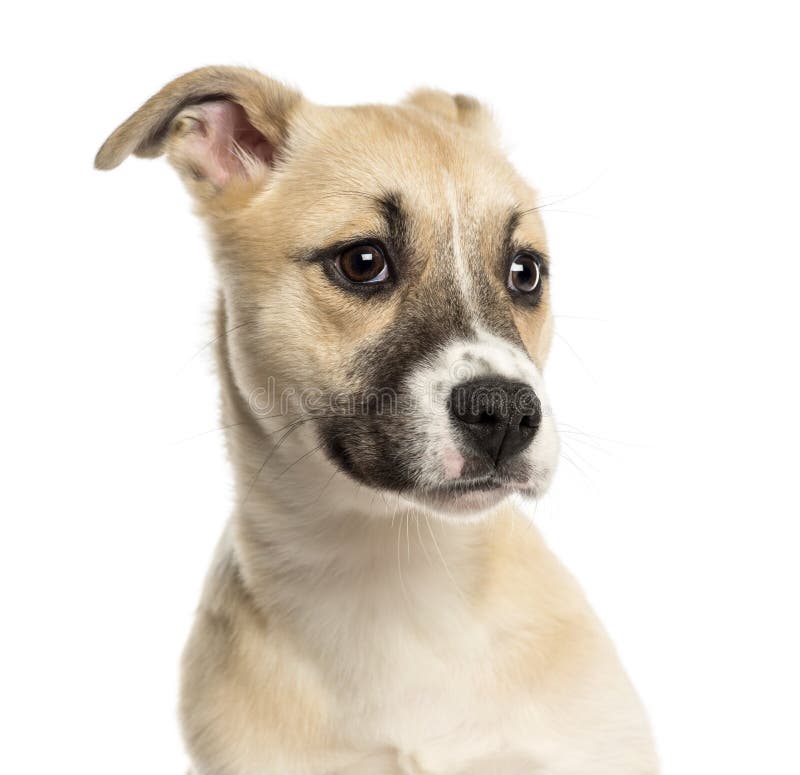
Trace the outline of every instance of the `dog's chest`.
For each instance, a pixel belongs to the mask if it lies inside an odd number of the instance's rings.
[[[534,773],[542,740],[552,739],[549,714],[539,712],[530,670],[533,652],[548,648],[536,633],[543,615],[524,611],[526,603],[497,604],[489,589],[470,587],[457,553],[449,551],[446,564],[432,546],[430,558],[401,544],[399,561],[394,552],[369,573],[368,580],[342,574],[316,586],[314,595],[303,594],[304,616],[295,621],[297,639],[309,656],[310,681],[327,709],[326,716],[337,738],[357,751],[392,751],[397,755],[401,772],[449,775],[469,771],[470,763],[511,756],[527,765],[519,772]],[[502,772],[514,775],[509,763]]]
[[[345,678],[337,685],[337,723],[341,734],[360,750],[393,751],[397,757],[398,772],[448,775],[472,771],[470,762],[489,761],[513,751],[512,760],[526,764],[518,772],[534,773],[533,742],[539,736],[531,726],[530,697],[524,687],[507,678],[498,678],[500,653],[483,622],[456,615],[452,611],[440,614],[439,628],[425,629],[431,625],[395,611],[384,623],[379,616],[361,628],[352,621],[348,630],[364,633],[359,643],[352,642],[348,655],[338,654],[338,667]],[[504,768],[503,772],[511,775],[518,770]]]
[[[604,638],[576,600],[566,607],[570,588],[562,579],[560,598],[548,592],[559,578],[557,568],[548,581],[529,576],[527,569],[543,569],[548,558],[540,554],[536,564],[519,565],[503,586],[471,588],[449,554],[448,572],[434,562],[398,568],[396,555],[363,575],[329,574],[323,584],[299,575],[290,578],[282,605],[294,616],[262,616],[253,610],[231,562],[216,578],[220,588],[234,591],[224,597],[225,616],[202,617],[190,644],[185,677],[187,715],[183,724],[198,761],[207,761],[206,772],[258,775],[383,774],[444,775],[532,775],[652,773],[654,768],[620,768],[621,755],[632,749],[631,740],[647,740],[637,702]],[[220,629],[220,622],[230,621],[232,600],[240,600],[234,630]],[[515,568],[507,554],[500,567]]]
[[[496,698],[475,691],[464,682],[459,685],[457,676],[453,673],[451,682],[441,681],[429,687],[409,688],[394,697],[387,696],[381,707],[372,709],[371,718],[365,718],[362,730],[350,729],[357,740],[365,732],[365,744],[377,751],[389,749],[396,752],[398,771],[416,775],[453,775],[471,772],[487,773],[485,769],[476,768],[478,762],[487,762],[502,756],[527,765],[518,772],[532,773],[537,771],[531,746],[531,730],[526,734],[515,728],[521,709],[514,702],[498,703]],[[502,770],[508,775],[515,771]]]

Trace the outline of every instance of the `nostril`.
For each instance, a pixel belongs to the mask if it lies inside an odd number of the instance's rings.
[[[521,414],[520,419],[520,426],[524,428],[534,429],[538,428],[541,422],[541,408],[538,399],[534,394],[532,398],[524,398],[520,403],[521,405],[520,410]]]
[[[521,428],[538,428],[541,421],[541,406],[538,398],[533,390],[526,386],[520,389],[514,397],[515,410],[519,419],[518,423]]]
[[[491,409],[486,409],[478,414],[475,422],[486,424],[494,424],[503,421],[502,417],[497,413]]]
[[[499,392],[496,387],[470,384],[454,388],[451,400],[451,411],[458,420],[471,425],[493,425],[506,422],[509,415],[506,405],[508,403],[506,395]]]

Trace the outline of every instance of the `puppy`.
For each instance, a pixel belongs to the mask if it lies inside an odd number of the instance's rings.
[[[458,775],[652,775],[658,770],[648,723],[612,645],[576,585],[511,500],[542,495],[556,466],[558,442],[542,373],[551,338],[548,248],[534,193],[503,157],[488,112],[471,97],[421,90],[397,106],[322,107],[255,71],[217,66],[192,72],[168,84],[111,135],[96,156],[97,168],[113,169],[129,155],[167,157],[184,181],[209,231],[219,282],[217,358],[227,442],[237,489],[236,507],[216,553],[183,660],[181,719],[195,775],[315,775],[331,773]]]

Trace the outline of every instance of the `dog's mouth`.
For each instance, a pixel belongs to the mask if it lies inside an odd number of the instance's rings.
[[[491,509],[513,494],[534,497],[538,494],[536,488],[527,483],[498,476],[490,476],[477,479],[453,482],[437,486],[421,488],[410,491],[406,494],[408,499],[424,507],[443,513],[477,513]]]
[[[436,497],[448,498],[446,497],[456,498],[460,496],[480,492],[493,492],[500,491],[508,493],[526,490],[532,490],[527,483],[499,476],[489,476],[468,480],[459,480],[434,487],[421,489],[422,493]]]

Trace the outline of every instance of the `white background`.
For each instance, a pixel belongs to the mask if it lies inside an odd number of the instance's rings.
[[[192,5],[69,3],[3,11],[2,188],[0,343],[2,350],[0,553],[2,629],[0,669],[0,768],[4,773],[179,774],[185,764],[175,719],[177,663],[209,557],[231,505],[230,479],[221,444],[210,353],[213,278],[199,223],[178,180],[163,162],[129,161],[111,175],[92,171],[93,154],[108,133],[154,91],[185,70],[211,63],[252,65],[298,86],[313,100],[328,103],[397,100],[413,87],[428,85],[475,94],[494,107],[513,161],[541,192],[551,243],[557,329],[548,380],[566,442],[561,471],[535,517],[555,549],[577,575],[610,630],[649,709],[668,775],[799,774],[798,497],[798,214],[799,153],[797,24],[787,3],[494,3],[477,5],[425,3]]]

